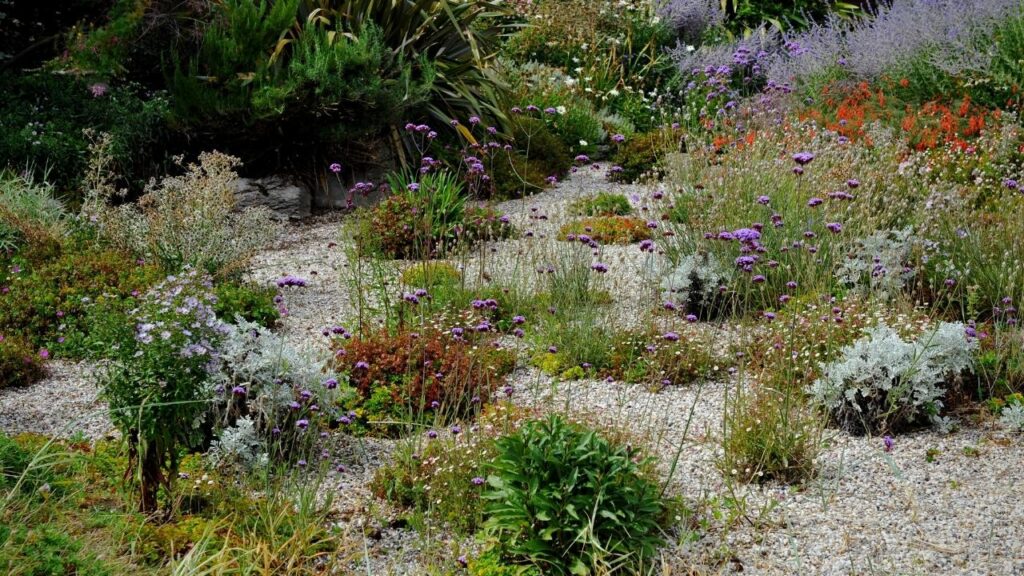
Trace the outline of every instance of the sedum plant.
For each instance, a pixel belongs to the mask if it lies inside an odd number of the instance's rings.
[[[883,323],[869,329],[864,337],[842,349],[839,359],[821,366],[822,376],[811,385],[809,391],[814,402],[826,409],[837,424],[852,433],[885,433],[907,428],[930,416],[934,421],[942,407],[947,386],[973,367],[972,352],[978,348],[978,340],[970,335],[974,330],[962,324],[944,322],[932,331],[923,333],[915,341],[907,341],[894,329]]]
[[[552,415],[546,420],[528,423],[517,433],[500,439],[497,444],[498,453],[491,467],[483,497],[486,501],[484,532],[495,540],[503,554],[515,562],[535,565],[545,574],[584,574],[635,567],[652,558],[664,540],[658,524],[666,508],[658,487],[646,478],[630,450],[613,444],[596,433]]]

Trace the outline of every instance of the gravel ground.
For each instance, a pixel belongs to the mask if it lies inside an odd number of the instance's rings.
[[[881,438],[854,437],[833,431],[818,463],[820,477],[801,488],[769,484],[763,487],[739,485],[732,490],[715,466],[724,397],[730,386],[716,383],[670,388],[655,394],[640,386],[588,381],[555,384],[532,370],[517,374],[518,403],[587,417],[638,434],[659,458],[663,471],[679,456],[672,485],[700,509],[722,508],[708,498],[727,495],[744,504],[746,519],[733,523],[714,522],[697,543],[678,547],[668,554],[679,574],[697,566],[713,573],[846,575],[851,574],[918,574],[1009,575],[1024,574],[1024,509],[1018,504],[1024,495],[1024,444],[988,423],[972,424],[948,436],[929,432],[898,436],[892,452],[885,452]]]
[[[98,390],[91,375],[93,368],[89,363],[73,363],[55,359],[48,366],[50,373],[48,377],[28,387],[0,389],[0,430],[8,434],[28,432],[63,437],[70,437],[80,433],[88,438],[95,439],[117,434],[109,419],[105,404],[97,398]]]
[[[1007,436],[990,422],[970,423],[948,436],[929,432],[898,436],[892,452],[885,452],[879,438],[853,437],[833,431],[819,461],[820,477],[803,487],[733,485],[715,467],[725,395],[737,384],[707,383],[653,392],[641,386],[589,381],[557,383],[533,369],[521,369],[514,374],[515,402],[549,411],[564,411],[627,430],[659,457],[666,477],[673,461],[672,490],[688,498],[704,522],[697,539],[666,549],[666,574],[710,573],[847,575],[864,574],[1024,575],[1024,444],[1019,436]],[[359,312],[349,296],[352,274],[342,243],[343,217],[331,216],[289,228],[280,245],[257,256],[249,277],[268,285],[287,273],[308,279],[309,287],[284,292],[289,312],[280,329],[292,342],[322,347],[321,329],[336,324],[352,327]],[[367,483],[375,470],[390,458],[393,441],[338,439],[333,451],[349,464],[347,471],[331,478],[341,525],[353,533],[364,549],[353,552],[354,573],[423,574],[419,559],[456,544],[443,535],[423,536],[396,522],[398,513],[370,496]],[[555,254],[555,236],[573,200],[605,190],[626,194],[642,216],[649,188],[609,184],[597,170],[583,169],[550,191],[499,205],[528,236],[492,244],[458,261],[471,281],[535,286],[535,269]],[[0,390],[0,429],[8,433],[27,431],[66,435],[79,430],[96,439],[111,431],[85,365],[55,362],[49,379],[28,388]],[[609,321],[622,328],[636,325],[658,301],[654,277],[666,262],[635,247],[604,247],[597,257],[611,266],[601,280],[615,298]],[[382,272],[397,292],[395,278],[402,263]]]

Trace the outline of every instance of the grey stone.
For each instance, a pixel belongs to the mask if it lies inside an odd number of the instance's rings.
[[[238,210],[249,207],[262,206],[269,208],[278,218],[295,220],[307,218],[311,215],[312,205],[312,196],[308,188],[290,179],[280,176],[270,176],[263,178],[252,179],[246,178],[238,178],[233,184]]]

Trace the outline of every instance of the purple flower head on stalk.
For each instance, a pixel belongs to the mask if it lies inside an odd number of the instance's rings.
[[[471,483],[475,486],[479,486],[483,485],[485,481],[484,478],[478,476],[471,479]]]
[[[775,319],[776,318],[776,314],[772,312],[769,311],[765,311],[763,315],[766,320],[771,321]]]
[[[796,166],[792,168],[793,175],[794,174],[798,176],[799,176],[804,174],[804,168],[800,166]]]
[[[510,112],[513,114],[522,114],[522,110],[519,106],[515,106],[511,108]]]
[[[685,319],[690,323],[695,323],[698,321],[698,317],[696,315],[692,314],[686,314]]]
[[[300,429],[307,429],[309,425],[309,423],[308,419],[300,419],[296,422],[296,426]]]
[[[755,283],[763,283],[766,281],[766,277],[763,275],[757,275],[753,276],[752,281]]]
[[[526,320],[524,316],[518,315],[517,315],[512,318],[513,323],[519,325],[524,324]]]
[[[883,437],[883,447],[886,452],[891,452],[895,444],[894,439],[890,436],[887,435]]]
[[[668,341],[674,342],[679,341],[680,337],[678,333],[669,331],[671,332],[666,332],[663,336],[664,339]]]
[[[1017,189],[1019,185],[1017,180],[1011,178],[1007,178],[1003,180],[1004,186],[1009,189]]]
[[[608,272],[609,268],[606,264],[599,262],[595,262],[591,267],[591,269],[599,273],[604,273]]]
[[[663,305],[664,309],[666,310],[673,311],[677,310],[677,305],[674,303],[670,301],[665,301]]]
[[[590,162],[590,157],[585,154],[580,154],[576,156],[574,160],[578,163],[582,164],[585,163]]]
[[[328,378],[324,383],[325,388],[330,389],[336,389],[338,385],[338,381],[334,378]]]
[[[513,330],[513,335],[517,338],[523,338],[525,334],[525,332],[520,328],[515,328],[517,329]]]
[[[804,151],[805,152],[799,152],[793,155],[792,158],[797,164],[802,166],[806,165],[810,163],[815,159],[815,155],[812,153]]]
[[[651,220],[652,221],[647,221],[646,226],[647,228],[652,229],[657,229],[659,225],[658,222]]]
[[[762,195],[757,198],[756,202],[761,205],[767,205],[771,202],[769,197],[765,195]]]
[[[356,369],[364,370],[368,370],[370,367],[367,361],[358,361],[354,364]]]
[[[548,107],[544,109],[544,113],[551,115],[557,114],[557,109],[553,107]]]
[[[420,300],[415,294],[407,292],[403,293],[403,300],[411,304],[415,305],[419,304]]]
[[[858,179],[852,178],[846,181],[847,186],[851,189],[855,189],[859,187],[860,186],[860,182]]]
[[[762,234],[756,230],[749,228],[742,228],[731,232],[734,239],[743,243],[753,244],[762,238]]]
[[[308,281],[302,278],[291,275],[287,275],[277,280],[276,284],[279,288],[288,287],[305,287],[308,285]]]
[[[461,427],[457,425],[451,427],[451,432],[453,435],[457,435],[461,433]]]
[[[480,123],[481,119],[477,116],[473,115],[475,116],[470,116],[468,122],[472,125],[476,125]]]
[[[823,202],[822,198],[816,197],[812,197],[812,198],[808,200],[807,205],[810,207],[816,207],[822,204]]]
[[[429,430],[427,433],[428,438],[432,439],[436,439],[438,437],[438,433],[434,430]]]
[[[526,111],[529,112],[537,112],[540,110],[538,106],[531,104],[526,106]]]
[[[336,162],[331,164],[330,164],[329,168],[331,172],[337,174],[341,172],[342,168],[341,164]]]
[[[616,143],[621,143],[625,141],[626,139],[624,135],[620,134],[616,134],[612,136],[611,140]]]
[[[246,390],[244,386],[234,386],[232,389],[232,394],[238,396],[245,396],[246,394]]]
[[[826,224],[827,229],[834,233],[838,233],[842,231],[842,225],[837,222],[831,222]]]

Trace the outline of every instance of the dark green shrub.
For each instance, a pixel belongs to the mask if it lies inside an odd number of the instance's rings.
[[[119,182],[139,189],[147,177],[160,167],[167,130],[166,119],[168,108],[166,100],[159,93],[145,98],[136,88],[92,84],[73,76],[40,72],[23,75],[0,73],[0,82],[4,87],[4,97],[0,102],[0,157],[10,169],[31,170],[35,179],[53,184],[61,193],[74,195],[87,166],[89,138],[83,131],[87,129],[111,134],[112,170],[122,178]]]
[[[233,322],[237,315],[248,321],[267,327],[273,327],[281,316],[273,300],[278,292],[274,288],[248,283],[223,282],[215,287],[215,294],[217,299],[214,308],[217,316]]]
[[[564,142],[540,119],[522,115],[513,115],[510,120],[511,126],[510,132],[517,151],[529,160],[530,164],[535,165],[547,176],[554,176],[559,178],[566,174],[573,165],[573,156]]]
[[[492,465],[483,497],[486,501],[484,531],[495,539],[503,556],[518,563],[535,565],[545,574],[585,574],[611,567],[637,566],[652,560],[663,541],[660,524],[667,507],[656,484],[645,477],[629,449],[614,445],[596,433],[552,415],[547,420],[528,423],[517,433],[500,439],[497,444],[498,455]]]
[[[541,162],[528,159],[521,152],[512,151],[507,153],[500,152],[488,158],[485,164],[487,173],[490,178],[491,199],[504,200],[524,197],[540,191],[546,187],[548,174]]]
[[[627,182],[634,182],[646,174],[660,179],[663,173],[659,163],[667,153],[679,150],[683,133],[681,129],[667,128],[648,133],[637,135],[630,139],[620,146],[611,162],[623,170],[612,172],[611,177],[612,181]]]
[[[607,192],[601,192],[597,195],[592,197],[582,198],[576,201],[572,205],[572,209],[574,213],[584,216],[625,216],[632,213],[632,207],[626,197],[621,194],[615,194]]]
[[[359,35],[345,34],[343,27],[329,29],[314,22],[297,29],[286,46],[277,42],[295,26],[299,0],[290,0],[271,4],[245,0],[230,0],[216,10],[199,51],[186,68],[176,70],[170,83],[177,119],[194,130],[228,136],[243,125],[247,139],[256,134],[285,132],[288,139],[300,138],[303,132],[324,139],[340,128],[351,136],[374,133],[387,124],[397,122],[410,109],[426,101],[433,78],[433,68],[420,61],[420,70],[414,73],[412,63],[393,53],[376,26],[368,24]]]
[[[45,359],[41,355],[41,350],[31,348],[23,339],[12,337],[7,337],[0,334],[0,389],[9,386],[24,386],[42,379],[46,374],[46,370],[43,364]],[[49,352],[43,352],[45,356]]]

